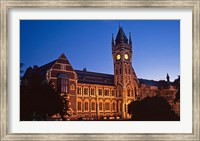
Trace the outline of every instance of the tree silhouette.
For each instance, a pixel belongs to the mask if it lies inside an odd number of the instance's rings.
[[[22,84],[24,84],[20,86],[20,120],[46,120],[47,115],[49,116],[57,113],[61,113],[63,108],[63,103],[61,98],[49,84],[38,75],[38,73],[34,72],[33,72],[28,81],[26,84],[25,85],[23,81],[27,81],[28,80],[23,80],[22,78]]]
[[[158,96],[153,96],[155,97],[147,97],[141,100],[131,102],[128,106],[128,111],[132,116],[132,120],[139,121],[170,121],[179,120],[179,119],[174,112],[174,111],[171,110],[171,107],[166,100],[162,97]]]
[[[172,85],[175,86],[176,90],[177,88],[176,96],[174,100],[174,102],[176,102],[180,100],[180,76],[178,76],[178,78],[174,81]]]
[[[161,81],[158,81],[158,88],[161,89],[169,89],[170,86],[169,83],[163,80],[159,80]]]

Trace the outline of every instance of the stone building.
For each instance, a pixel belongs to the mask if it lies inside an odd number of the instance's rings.
[[[157,86],[143,84],[139,84],[139,81],[132,66],[132,43],[131,34],[129,34],[129,40],[124,32],[122,27],[119,28],[116,38],[112,35],[112,42],[111,40],[113,62],[114,66],[114,75],[87,71],[86,68],[82,70],[75,70],[72,65],[64,54],[61,54],[59,58],[47,64],[40,67],[35,68],[44,79],[61,95],[68,94],[71,110],[71,118],[76,119],[80,118],[93,119],[110,118],[108,119],[119,118],[126,119],[131,117],[128,113],[128,105],[131,101],[148,96],[152,96],[157,94],[158,90]],[[26,80],[31,73],[31,67],[25,73],[23,79]],[[169,89],[162,93],[171,93],[173,90]]]

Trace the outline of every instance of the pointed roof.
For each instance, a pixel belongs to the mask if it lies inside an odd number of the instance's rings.
[[[116,44],[121,43],[121,42],[128,43],[128,39],[125,34],[122,27],[120,26],[119,25],[119,29],[115,40]]]

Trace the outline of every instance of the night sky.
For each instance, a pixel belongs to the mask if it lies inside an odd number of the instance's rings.
[[[24,64],[22,69],[25,71],[27,67],[35,65],[41,66],[58,58],[63,53],[64,53],[72,65],[74,69],[82,70],[85,66],[89,72],[90,71],[113,74],[113,64],[111,48],[111,38],[113,33],[115,37],[118,31],[119,25],[123,26],[124,31],[128,37],[130,31],[132,33],[133,57],[132,64],[138,78],[157,80],[165,80],[168,72],[171,81],[177,78],[177,75],[180,75],[180,20],[20,20],[20,63]]]

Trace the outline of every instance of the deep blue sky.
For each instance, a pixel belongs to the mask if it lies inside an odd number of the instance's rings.
[[[45,64],[58,58],[62,52],[65,54],[72,65],[74,69],[82,69],[86,67],[88,71],[92,71],[97,72],[113,74],[113,63],[111,49],[111,37],[113,32],[115,37],[118,31],[119,25],[123,26],[124,31],[128,37],[130,31],[132,33],[133,49],[133,66],[138,77],[139,78],[158,80],[162,79],[166,79],[166,75],[168,72],[172,82],[180,73],[180,20],[20,20],[20,62],[24,64],[23,70],[30,66],[36,65],[40,66]]]

